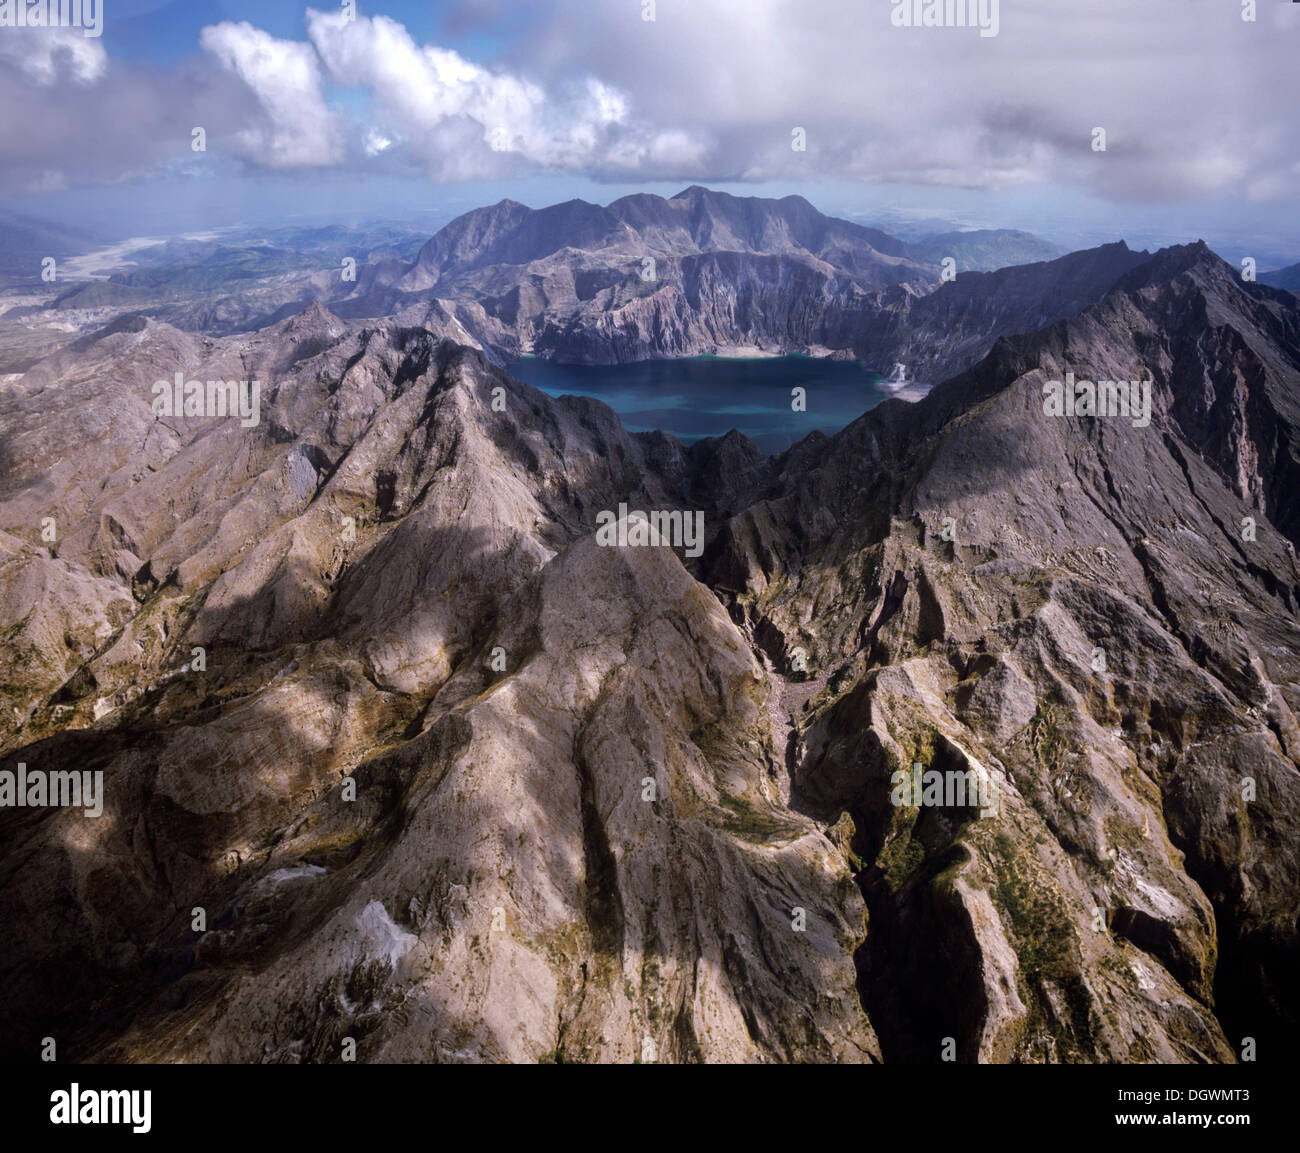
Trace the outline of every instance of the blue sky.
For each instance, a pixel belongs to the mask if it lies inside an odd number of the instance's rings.
[[[576,197],[603,202],[637,189],[670,194],[693,182],[761,196],[799,192],[828,212],[882,224],[1025,228],[1070,248],[1122,237],[1139,247],[1205,238],[1226,256],[1254,255],[1263,267],[1300,260],[1293,206],[1300,194],[1300,5],[1261,0],[1255,21],[1242,20],[1241,0],[999,0],[996,37],[969,27],[898,27],[891,17],[899,0],[463,0],[360,3],[349,21],[339,5],[253,0],[104,0],[103,36],[93,40],[72,29],[0,29],[0,205],[127,236],[294,219],[402,218],[435,221],[506,196],[535,205]],[[191,149],[193,128],[205,129],[206,151]],[[1107,131],[1106,151],[1093,148],[1096,127]]]
[[[281,39],[305,38],[305,4],[269,3],[265,0],[105,0],[107,17],[103,36],[105,47],[114,59],[163,66],[174,65],[196,52],[202,28],[226,21],[246,21]],[[405,0],[374,8],[404,24],[415,37],[424,42],[438,37],[442,43],[477,56],[499,50],[492,37],[475,31],[463,35],[455,18],[447,18],[449,8],[440,4]],[[362,13],[371,6],[361,5]],[[318,1],[318,8],[328,7]]]

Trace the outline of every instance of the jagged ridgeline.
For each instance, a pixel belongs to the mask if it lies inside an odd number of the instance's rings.
[[[341,317],[426,316],[431,294],[462,330],[509,363],[524,352],[579,364],[614,364],[664,357],[762,352],[852,356],[885,373],[904,363],[911,380],[933,385],[983,357],[1001,333],[1033,331],[1091,304],[1149,253],[1131,253],[1122,242],[1052,260],[1040,259],[1051,246],[1011,231],[942,234],[910,245],[877,229],[823,215],[802,197],[738,197],[694,186],[669,199],[641,193],[601,206],[577,200],[536,210],[509,200],[462,215],[440,231],[410,265],[379,263],[331,292],[330,308]],[[986,271],[996,251],[1010,267]]]
[[[889,240],[784,202],[776,216],[692,190],[671,202],[651,197],[537,213],[507,203],[449,225],[412,264],[366,273],[341,298],[253,331],[214,335],[131,316],[37,362],[7,394],[0,416],[0,544],[4,773],[0,1052],[27,1058],[51,1035],[63,1061],[336,1061],[349,1041],[365,1061],[1230,1061],[1291,1036],[1299,1016],[1300,672],[1296,566],[1300,313],[1295,295],[1241,279],[1200,243],[1147,255],[1119,245],[945,283]],[[618,360],[771,337],[917,366],[944,381],[916,405],[890,399],[843,430],[767,458],[738,433],[685,446],[662,433],[629,434],[597,400],[547,397],[508,377],[499,362],[520,347]],[[1048,412],[1045,387],[1065,380],[1149,382],[1150,421]],[[620,506],[703,529],[703,549],[597,540]],[[680,256],[553,257],[553,228],[601,253],[610,215]],[[824,302],[769,332],[761,302],[775,276]],[[207,410],[207,381],[259,384],[257,422]],[[151,385],[180,375],[196,399],[159,414]],[[551,260],[551,279],[512,280],[500,268]],[[99,816],[69,802],[73,782],[92,781]],[[630,257],[655,259],[655,281],[624,282]],[[703,252],[700,237],[726,227],[731,253]]]

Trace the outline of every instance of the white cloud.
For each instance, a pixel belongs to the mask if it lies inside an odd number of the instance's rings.
[[[377,128],[372,127],[366,131],[363,143],[363,147],[367,156],[373,157],[379,155],[393,147],[395,141]]]
[[[0,32],[0,60],[12,65],[42,85],[48,86],[66,78],[83,85],[92,84],[103,76],[107,68],[108,56],[99,39],[86,37],[82,30],[62,27],[43,28],[7,28]]]
[[[0,189],[105,182],[158,170],[188,157],[189,129],[202,124],[212,153],[232,152],[251,164],[283,169],[356,163],[452,181],[558,171],[618,180],[922,183],[961,188],[1068,187],[1114,200],[1165,203],[1183,198],[1284,203],[1299,196],[1300,72],[1294,66],[1300,4],[1260,5],[1260,20],[1247,24],[1233,2],[1142,4],[1120,0],[1001,0],[998,37],[982,38],[974,28],[893,28],[889,0],[695,0],[658,4],[656,21],[642,21],[640,4],[577,0],[445,0],[442,26],[470,39],[481,30],[502,46],[490,67],[436,44],[419,45],[401,23],[380,14],[348,21],[340,11],[306,11],[306,40],[279,39],[251,24],[227,22],[203,29],[200,55],[163,69],[109,61],[100,41],[66,29],[7,30],[0,38],[0,104],[23,114],[0,119]],[[1107,153],[1090,149],[1095,125],[1109,132]],[[791,128],[807,129],[807,151],[791,151]]]
[[[310,45],[276,38],[246,22],[225,22],[202,29],[201,45],[227,69],[237,75],[257,97],[262,113],[257,122],[236,133],[236,150],[245,157],[271,168],[338,164],[344,157],[342,120],[326,104],[318,60]]]
[[[578,82],[568,81],[553,93],[519,73],[487,69],[444,47],[417,45],[403,25],[385,16],[349,19],[342,13],[307,10],[308,34],[333,84],[367,88],[374,96],[368,135],[405,140],[436,178],[459,179],[498,174],[511,162],[566,171],[610,166],[629,170],[702,154],[703,142],[678,129],[654,132],[634,122],[626,94],[590,74]]]
[[[256,99],[238,78],[202,56],[171,68],[145,68],[109,59],[101,39],[84,36],[79,28],[0,28],[0,105],[11,113],[0,118],[0,195],[47,195],[63,189],[119,183],[158,174],[193,156],[190,150],[191,128],[203,124],[211,137],[228,137],[246,127],[260,112]]]
[[[593,4],[588,0],[534,0],[539,9],[505,57],[543,82],[592,71],[619,88],[644,122],[711,138],[717,145],[698,160],[700,179],[852,180],[995,188],[1038,183],[1069,184],[1116,200],[1236,195],[1244,181],[1295,198],[1300,187],[1288,169],[1300,147],[1300,70],[1295,69],[1300,5],[1260,5],[1258,23],[1244,22],[1237,2],[1138,3],[1128,0],[1001,0],[998,36],[983,38],[975,28],[894,28],[889,0],[704,0],[658,5],[656,21],[641,21],[637,5]],[[501,30],[499,7],[461,0],[450,17],[468,28]],[[1105,155],[1092,152],[1090,132],[1106,126],[1111,142]],[[789,133],[795,125],[807,129],[807,152],[792,152]]]

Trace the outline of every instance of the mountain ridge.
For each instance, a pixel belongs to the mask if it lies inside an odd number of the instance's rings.
[[[914,405],[891,399],[845,428],[766,459],[736,432],[686,448],[663,433],[628,434],[608,407],[588,398],[550,399],[508,376],[465,330],[471,307],[428,303],[412,321],[352,322],[319,304],[248,337],[201,338],[153,321],[118,326],[37,366],[0,414],[0,570],[10,702],[0,726],[7,757],[36,768],[104,771],[107,820],[7,809],[1,913],[12,929],[0,1000],[0,1046],[17,1054],[54,1029],[67,1060],[330,1061],[351,1035],[361,1060],[636,1061],[652,1041],[658,1060],[938,1061],[949,1036],[961,1061],[1234,1062],[1241,1036],[1275,1044],[1294,1027],[1300,759],[1295,487],[1287,474],[1300,389],[1300,318],[1292,295],[1247,283],[1194,244],[1135,265],[1098,299],[1032,333],[999,335],[987,355]],[[191,378],[265,378],[262,426],[150,413],[149,381],[178,371]],[[1047,416],[1041,384],[1062,373],[1153,379],[1152,423]],[[596,516],[618,507],[703,511],[708,542],[698,562],[665,548],[600,548]],[[890,803],[890,775],[917,762],[995,782],[999,814]],[[45,515],[60,524],[56,546],[38,539]],[[81,897],[87,891],[120,893],[110,909]]]

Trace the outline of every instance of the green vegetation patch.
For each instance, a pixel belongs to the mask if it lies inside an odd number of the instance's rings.
[[[1042,1024],[1045,1014],[1045,982],[1054,986],[1064,999],[1069,1019],[1057,1022],[1056,1037],[1059,1045],[1090,1051],[1093,1037],[1091,1022],[1092,999],[1083,981],[1074,951],[1074,926],[1062,896],[1047,878],[1041,878],[1009,836],[999,831],[988,834],[992,839],[983,856],[994,876],[990,894],[1013,938],[1019,964],[1020,983],[1026,1004],[1030,1007],[1030,1024]]]
[[[778,839],[787,838],[797,835],[798,829],[774,816],[769,809],[756,805],[746,797],[732,796],[724,793],[719,796],[719,802],[726,812],[723,824],[727,830],[753,843],[766,844]]]

